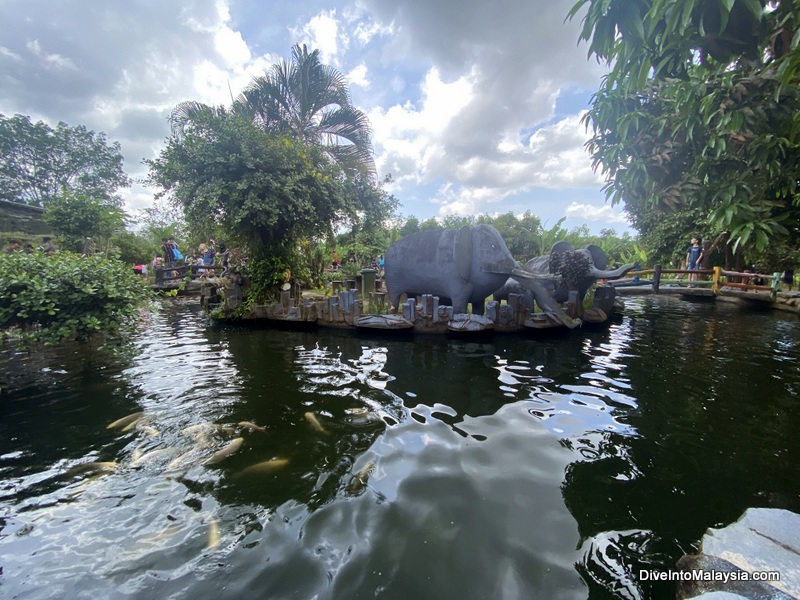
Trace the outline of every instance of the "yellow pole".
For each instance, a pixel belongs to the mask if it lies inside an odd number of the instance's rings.
[[[719,294],[720,288],[720,279],[722,270],[720,266],[713,267],[712,286],[712,291],[715,295]]]

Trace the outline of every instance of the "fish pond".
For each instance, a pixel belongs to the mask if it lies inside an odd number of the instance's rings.
[[[749,506],[800,509],[800,319],[790,314],[751,311],[735,305],[688,302],[667,298],[626,298],[626,312],[601,330],[578,330],[554,337],[503,335],[477,340],[442,337],[367,337],[341,330],[288,331],[210,324],[194,301],[177,299],[149,315],[122,353],[71,346],[25,354],[8,345],[0,347],[0,594],[7,598],[342,599],[494,599],[673,598],[673,585],[640,580],[640,569],[667,570],[685,553],[692,553],[707,528],[730,524]]]

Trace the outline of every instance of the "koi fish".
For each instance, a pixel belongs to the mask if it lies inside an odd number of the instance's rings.
[[[117,468],[118,464],[112,460],[107,462],[92,462],[79,464],[73,467],[67,471],[66,475],[73,476],[84,473],[105,473],[113,471]]]
[[[242,421],[238,423],[239,426],[250,430],[250,431],[254,431],[266,432],[266,428],[262,426],[256,425],[255,423],[248,421]]]
[[[289,459],[271,459],[273,460],[264,461],[250,466],[242,470],[242,471],[235,475],[236,478],[258,474],[267,474],[279,469],[283,468],[289,463]]]
[[[151,426],[137,424],[137,428],[141,430],[149,436],[154,437],[158,436],[160,432],[155,428]]]
[[[224,447],[213,454],[203,462],[204,465],[208,465],[216,463],[239,450],[245,440],[240,437],[232,440]]]
[[[122,428],[121,430],[122,432],[126,432],[130,431],[139,425],[139,424],[142,420],[141,416],[140,418],[134,420],[127,425]]]
[[[167,470],[173,470],[178,468],[186,462],[187,458],[196,451],[192,449],[182,454],[168,463]]]
[[[356,494],[366,487],[370,476],[374,471],[376,464],[374,461],[370,461],[369,463],[360,469],[354,477],[349,487],[349,492],[352,494]]]
[[[159,448],[148,452],[142,455],[136,460],[131,463],[131,467],[137,468],[142,466],[146,463],[149,462],[155,458],[174,451],[174,448]]]
[[[219,544],[220,538],[220,531],[219,526],[217,520],[213,516],[209,516],[207,520],[209,526],[208,537],[207,549],[212,550],[216,548]]]
[[[129,425],[133,422],[138,422],[142,417],[144,413],[140,411],[119,419],[107,425],[106,429],[111,429],[125,427]]]
[[[314,412],[306,412],[304,415],[305,419],[309,422],[314,429],[323,434],[329,435],[329,433],[322,425],[317,418]]]
[[[235,433],[235,429],[231,426],[212,423],[211,426],[219,432],[227,435],[231,435]]]

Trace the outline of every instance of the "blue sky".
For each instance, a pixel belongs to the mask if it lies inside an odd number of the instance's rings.
[[[177,103],[187,100],[226,105],[255,76],[290,55],[292,44],[306,43],[347,77],[354,104],[367,113],[373,126],[376,163],[381,177],[391,173],[394,181],[389,190],[401,201],[400,213],[423,219],[457,214],[523,213],[529,210],[551,225],[566,215],[565,227],[587,224],[595,233],[605,227],[629,230],[621,209],[605,204],[600,175],[592,172],[590,159],[583,146],[588,136],[580,120],[605,70],[586,56],[586,44],[578,44],[579,20],[564,23],[573,0],[360,0],[312,1],[194,0],[177,3],[142,0],[91,2],[84,0],[5,0],[0,3],[0,114],[20,113],[51,123],[83,124],[121,143],[127,173],[139,180],[147,174],[141,160],[156,157],[168,134],[167,115]],[[151,204],[155,192],[139,183],[122,193],[131,212]]]

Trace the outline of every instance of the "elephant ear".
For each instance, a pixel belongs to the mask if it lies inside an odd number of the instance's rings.
[[[463,279],[469,281],[473,255],[473,233],[472,228],[468,226],[464,226],[455,232],[454,245],[454,258],[459,276]]]
[[[589,244],[584,248],[589,252],[591,256],[592,261],[595,267],[599,270],[606,270],[608,263],[608,258],[604,251],[598,246],[594,244]]]
[[[554,244],[550,250],[550,254],[558,254],[570,251],[574,251],[572,245],[565,241],[559,241]]]

